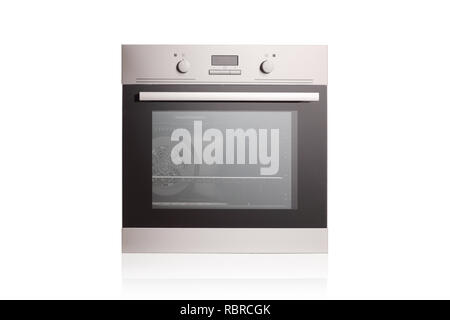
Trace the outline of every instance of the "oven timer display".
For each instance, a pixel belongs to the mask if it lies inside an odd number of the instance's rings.
[[[238,59],[239,61],[238,55],[212,55],[211,58],[211,65],[214,66],[238,66]]]

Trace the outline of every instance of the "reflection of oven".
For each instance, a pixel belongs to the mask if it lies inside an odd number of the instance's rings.
[[[326,96],[327,46],[136,46],[123,46],[123,114],[124,136],[123,155],[124,165],[123,252],[325,252],[327,247],[326,204]]]

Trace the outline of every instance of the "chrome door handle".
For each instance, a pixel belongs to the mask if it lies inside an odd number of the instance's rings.
[[[307,102],[314,101],[319,101],[319,92],[139,92],[139,101],[275,101]]]

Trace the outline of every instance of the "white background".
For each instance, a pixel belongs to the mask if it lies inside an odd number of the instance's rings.
[[[450,298],[450,203],[450,146],[450,107],[449,98],[450,50],[448,34],[450,23],[446,1],[185,1],[1,1],[0,9],[0,298],[392,298]],[[135,280],[126,279],[142,265],[122,260],[120,240],[121,214],[121,45],[134,43],[217,44],[329,44],[329,256],[324,258],[294,258],[287,256],[147,256],[149,275],[137,275]],[[285,269],[292,273],[292,279],[284,277]]]

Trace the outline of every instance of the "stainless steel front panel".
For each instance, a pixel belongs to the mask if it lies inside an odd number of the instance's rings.
[[[327,57],[328,51],[326,45],[281,45],[276,46],[266,45],[122,45],[122,84],[151,84],[190,83],[195,84],[208,83],[283,84],[327,85]],[[239,55],[239,66],[213,66],[210,58],[214,55]],[[267,74],[261,71],[261,64],[268,59],[274,70]],[[182,72],[176,67],[180,61],[184,61]],[[186,70],[186,65],[190,66]]]
[[[140,253],[144,252],[163,253],[328,253],[328,236],[326,228],[300,228],[296,229],[286,228],[273,229],[239,228],[234,229],[222,228],[122,228],[123,246],[121,250],[125,253]]]

